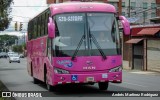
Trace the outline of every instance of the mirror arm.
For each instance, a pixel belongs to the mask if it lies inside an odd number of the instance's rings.
[[[125,35],[129,35],[130,33],[130,25],[127,19],[123,16],[119,16],[119,18],[121,21],[123,28],[123,32],[124,30]]]

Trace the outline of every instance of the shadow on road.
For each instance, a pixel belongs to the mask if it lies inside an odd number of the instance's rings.
[[[24,70],[26,68],[0,68],[0,71],[4,71],[11,70]]]
[[[99,88],[93,85],[84,85],[72,84],[68,84],[66,85],[60,85],[57,87],[56,88],[56,89],[51,92],[47,91],[49,92],[50,95],[50,92],[53,96],[60,97],[64,97],[62,96],[67,97],[108,97],[112,96],[113,93],[118,93],[118,91],[116,90],[115,91],[107,90],[105,91],[99,90]],[[46,85],[44,84],[38,84],[39,86],[47,90]],[[124,88],[124,90],[135,91],[133,90]],[[119,88],[118,86],[113,86],[116,88],[116,87]]]

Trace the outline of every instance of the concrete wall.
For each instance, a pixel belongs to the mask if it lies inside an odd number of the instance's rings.
[[[147,40],[147,64],[148,70],[159,71],[160,71],[160,40]]]

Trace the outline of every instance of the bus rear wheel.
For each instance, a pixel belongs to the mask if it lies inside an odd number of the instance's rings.
[[[109,82],[99,82],[98,85],[100,90],[107,90],[108,88]]]
[[[34,78],[33,79],[34,84],[39,84],[40,81],[38,79]]]

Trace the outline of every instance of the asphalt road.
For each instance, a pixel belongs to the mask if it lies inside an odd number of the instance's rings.
[[[84,99],[91,100],[107,100],[105,99],[120,100],[128,99],[132,100],[139,99],[151,100],[149,99],[156,100],[160,100],[160,97],[113,97],[106,97],[110,94],[114,93],[117,91],[160,91],[160,75],[159,73],[151,72],[128,71],[123,71],[123,83],[119,84],[116,84],[110,83],[107,91],[100,91],[97,84],[93,85],[84,85],[78,86],[80,85],[69,86],[71,85],[63,86],[61,87],[58,92],[47,92],[48,94],[53,96],[53,97],[33,98],[15,98],[18,100],[29,100],[27,99],[36,100],[55,100],[53,99],[60,100],[80,100]],[[28,75],[26,67],[26,60],[27,59],[23,58],[21,59],[21,63],[10,63],[9,64],[8,59],[0,59],[0,81],[2,81],[5,86],[11,91],[47,91],[46,86],[43,84],[33,84],[33,78]]]

